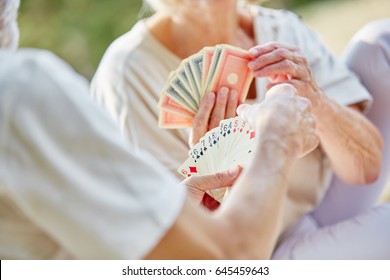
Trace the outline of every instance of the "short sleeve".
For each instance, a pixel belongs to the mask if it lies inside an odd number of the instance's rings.
[[[373,95],[374,99],[379,95],[385,96],[389,93],[390,85],[390,19],[381,19],[368,23],[356,33],[345,50],[343,56],[349,68],[359,76],[362,82]]]
[[[325,45],[317,32],[313,30],[298,16],[290,11],[269,9],[265,8],[259,8],[255,10],[256,14],[255,23],[255,32],[258,43],[262,44],[271,41],[275,41],[299,47],[304,55],[307,59],[317,83],[320,88],[324,91],[326,95],[342,105],[361,104],[363,110],[367,111],[371,105],[372,99],[370,95],[367,91],[360,83],[356,76],[348,69],[344,62],[331,52]]]
[[[129,144],[125,142],[112,120],[89,99],[87,82],[71,70],[69,66],[50,53],[33,50],[24,50],[14,55],[0,56],[0,107],[1,125],[0,152],[2,156],[0,160],[0,176],[4,190],[33,222],[57,242],[76,259],[139,259],[145,256],[158,242],[175,221],[184,201],[185,191],[163,166],[145,152],[135,152]]]
[[[362,85],[354,73],[350,71],[345,63],[328,49],[323,42],[318,33],[306,25],[302,19],[296,19],[296,31],[300,33],[300,43],[303,52],[307,57],[313,73],[316,79],[317,83],[324,91],[327,96],[333,99],[340,104],[345,105],[360,104],[364,112],[368,111],[372,102],[372,98],[366,89]]]

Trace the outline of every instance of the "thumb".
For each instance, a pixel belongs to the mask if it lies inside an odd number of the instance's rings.
[[[267,99],[268,98],[274,95],[281,94],[292,97],[297,95],[297,89],[291,84],[286,82],[284,83],[271,83],[267,85],[267,90],[265,98]]]
[[[189,192],[193,198],[200,202],[201,202],[206,191],[220,188],[229,187],[233,184],[241,172],[242,168],[238,166],[229,170],[211,175],[203,175],[205,176],[198,175],[194,175],[189,177],[181,183],[186,186]]]
[[[254,104],[241,104],[237,109],[237,115],[243,119],[244,121],[249,123],[250,125],[255,126],[259,115],[261,104],[262,103],[258,103]]]
[[[229,170],[228,170],[210,175],[202,176],[199,178],[201,179],[199,187],[204,191],[222,188],[228,187],[232,186],[242,170],[242,168],[238,166],[235,166],[235,167]]]

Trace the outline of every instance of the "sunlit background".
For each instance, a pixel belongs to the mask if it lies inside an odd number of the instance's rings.
[[[36,47],[50,49],[66,60],[79,72],[87,77],[91,78],[105,50],[114,39],[129,30],[136,20],[148,15],[142,7],[142,0],[22,0],[19,20],[21,31],[21,46]],[[365,23],[371,20],[390,16],[390,0],[272,0],[264,2],[263,6],[291,9],[301,16],[306,22],[320,33],[328,46],[337,54],[341,53],[347,42],[354,32]]]
[[[115,38],[128,31],[137,20],[148,15],[147,11],[142,7],[142,0],[22,0],[19,18],[19,23],[21,31],[21,46],[49,49],[67,61],[80,73],[90,79],[93,75],[102,56],[107,47]],[[269,7],[289,9],[300,15],[310,26],[319,32],[328,47],[339,56],[341,54],[351,36],[362,26],[371,20],[390,17],[390,0],[270,0],[262,5]],[[388,187],[386,199],[390,201],[390,187]]]

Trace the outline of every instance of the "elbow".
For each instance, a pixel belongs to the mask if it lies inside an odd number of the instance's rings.
[[[379,177],[381,172],[382,160],[383,147],[384,145],[382,137],[378,133],[378,137],[376,137],[375,145],[373,145],[374,148],[367,151],[360,156],[361,157],[356,158],[356,166],[357,166],[356,170],[359,172],[360,176],[356,176],[355,178],[359,178],[358,182],[355,182],[355,184],[366,185],[374,183]]]
[[[381,170],[381,166],[382,158],[381,153],[379,153],[375,156],[371,156],[371,158],[370,159],[366,158],[365,160],[359,160],[360,164],[355,164],[358,166],[355,170],[357,171],[356,176],[351,176],[350,181],[349,183],[355,185],[368,185],[374,183],[379,178]]]
[[[366,172],[366,173],[361,184],[366,185],[374,183],[379,177],[380,173],[380,171],[372,171],[370,172]]]
[[[372,133],[372,144],[371,149],[365,151],[359,160],[360,160],[361,172],[362,175],[359,184],[366,185],[374,183],[379,178],[381,171],[382,162],[382,158],[384,143],[382,136],[378,130],[377,133]]]
[[[379,177],[381,172],[382,162],[382,153],[379,153],[379,154],[375,159],[370,165],[371,166],[366,167],[367,170],[364,175],[364,180],[363,184],[371,184],[375,182]]]
[[[222,231],[225,233],[220,235],[220,239],[218,241],[220,242],[224,240],[224,246],[220,246],[221,249],[218,256],[216,256],[216,259],[231,260],[266,260],[271,258],[271,255],[276,242],[275,234],[271,234],[272,238],[263,232],[267,232],[267,229],[263,229],[262,232],[255,234],[254,231],[249,231],[248,227],[244,226],[243,224],[239,225],[235,223],[229,223],[231,224]],[[263,238],[264,233],[267,237]]]
[[[352,174],[348,177],[345,177],[339,176],[341,180],[350,185],[368,185],[374,183],[379,177],[379,173],[374,171],[369,170],[371,171],[367,172],[362,171],[355,175],[354,177]]]
[[[367,160],[368,164],[364,164],[364,168],[365,172],[363,172],[364,175],[362,184],[371,184],[375,182],[379,177],[381,172],[382,164],[383,142],[382,138],[380,138],[378,142],[376,150],[371,154],[371,158]]]
[[[374,151],[371,154],[371,160],[369,166],[366,167],[368,171],[365,174],[365,178],[364,176],[365,181],[364,184],[370,184],[375,182],[379,177],[381,172],[382,164],[382,159],[384,144],[383,138],[379,131],[378,132],[374,147],[375,147]]]

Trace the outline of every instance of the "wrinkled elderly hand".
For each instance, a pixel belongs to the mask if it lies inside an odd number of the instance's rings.
[[[184,180],[182,184],[186,186],[191,196],[199,203],[205,202],[203,199],[205,194],[207,190],[211,190],[215,189],[224,188],[232,186],[242,170],[238,165],[237,167],[227,171],[210,175],[202,176],[198,175],[194,175]],[[214,203],[212,202],[206,202],[204,205],[205,206],[210,209],[215,207],[207,203]],[[218,203],[217,201],[214,202]]]
[[[319,138],[315,129],[315,120],[310,111],[311,107],[310,101],[305,98],[297,96],[297,91],[291,84],[281,84],[273,87],[267,92],[265,100],[261,103],[250,105],[244,104],[239,106],[237,110],[238,115],[255,127],[261,141],[275,141],[280,143],[291,157],[300,158],[313,150],[319,145]]]
[[[229,91],[229,88],[223,87],[218,91],[217,95],[212,92],[205,95],[200,104],[199,109],[193,120],[193,124],[189,140],[189,144],[192,148],[192,146],[199,142],[200,138],[204,136],[206,132],[219,125],[219,122],[224,119],[231,118],[236,116],[236,110],[238,105],[239,99],[238,91],[234,90]]]
[[[267,77],[270,81],[267,89],[271,88],[275,85],[283,83],[290,83],[297,89],[298,95],[309,99],[314,107],[316,107],[320,104],[323,93],[321,89],[318,86],[315,80],[307,60],[298,47],[290,46],[285,44],[274,42],[270,42],[263,45],[253,47],[249,50],[252,60],[248,65],[256,78]]]

